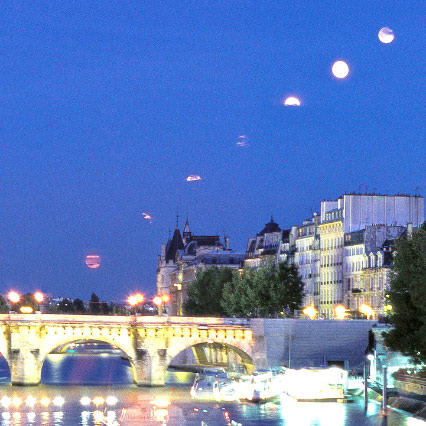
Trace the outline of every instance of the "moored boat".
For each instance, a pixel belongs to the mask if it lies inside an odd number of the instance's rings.
[[[322,368],[293,370],[289,369],[286,374],[285,391],[288,395],[300,401],[331,401],[344,400],[347,387],[347,371],[336,367]]]
[[[199,400],[214,401],[235,401],[239,399],[239,386],[236,379],[228,377],[226,372],[205,371],[201,373],[197,373],[190,391],[191,398]]]
[[[262,370],[256,371],[251,375],[244,375],[239,378],[239,389],[240,399],[244,399],[253,402],[261,402],[276,397],[284,391],[285,371],[284,367],[278,369]]]

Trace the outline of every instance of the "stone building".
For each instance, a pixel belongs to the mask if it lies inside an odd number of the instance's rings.
[[[344,234],[343,213],[341,209],[334,209],[324,214],[319,225],[320,245],[320,263],[319,272],[320,276],[319,307],[319,316],[322,318],[334,318],[335,314],[335,307],[342,304],[344,300],[343,277],[343,240]]]
[[[376,318],[384,314],[383,288],[388,283],[392,257],[388,254],[393,241],[408,227],[420,227],[424,220],[424,198],[419,196],[363,194],[345,194],[335,200],[321,202],[320,216],[315,216],[298,227],[295,242],[294,262],[299,270],[299,274],[305,284],[304,306],[314,306],[320,318],[334,318],[336,306],[341,305],[352,311],[357,311],[362,304],[367,304],[373,308],[372,315]],[[381,246],[388,240],[388,247]],[[364,290],[364,280],[366,285]]]
[[[210,267],[227,268],[237,270],[242,269],[245,257],[245,253],[238,253],[228,250],[223,250],[219,251],[215,250],[206,253],[190,261],[181,257],[177,260],[177,267],[170,274],[170,279],[173,284],[170,288],[170,315],[180,315],[184,314],[183,305],[187,297],[187,292],[188,288],[195,279],[197,271],[206,269]]]
[[[199,268],[203,269],[209,265],[214,265],[235,268],[240,268],[243,260],[241,258],[242,254],[232,253],[229,247],[229,237],[224,236],[224,243],[220,242],[220,237],[216,235],[193,235],[191,231],[187,220],[181,235],[178,225],[177,224],[172,237],[167,243],[162,245],[161,253],[158,257],[157,270],[157,295],[169,295],[170,298],[168,306],[161,307],[173,315],[182,314],[182,307],[186,297],[186,292],[189,285],[195,277],[196,270]]]
[[[286,262],[290,264],[294,263],[295,241],[297,227],[294,226],[287,230],[282,230],[276,222],[275,223],[272,216],[271,219],[257,235],[248,239],[246,251],[246,258],[244,266],[251,268],[258,268],[268,262],[272,262],[275,264],[282,262]]]
[[[387,304],[386,293],[390,285],[390,276],[393,263],[393,256],[395,245],[395,240],[406,233],[412,233],[412,227],[409,223],[407,227],[401,226],[371,225],[362,230],[345,234],[344,249],[344,280],[346,292],[345,306],[352,312],[359,312],[361,305],[368,305],[371,309],[371,319],[377,319],[385,314]]]
[[[298,267],[299,275],[304,283],[304,293],[303,306],[312,306],[318,309],[319,305],[319,284],[320,280],[319,275],[320,250],[319,223],[320,215],[314,214],[312,219],[304,221],[302,226],[297,227],[297,231],[295,243],[296,250],[294,254],[294,264]]]
[[[320,292],[319,313],[322,318],[334,318],[336,305],[342,305],[349,309],[357,307],[361,300],[371,301],[376,316],[383,314],[383,304],[378,293],[379,284],[383,292],[384,281],[388,274],[389,266],[383,262],[392,260],[382,254],[380,248],[386,239],[392,238],[393,233],[400,234],[402,229],[409,227],[419,227],[424,221],[424,198],[419,196],[398,195],[359,194],[344,194],[335,201],[321,201],[321,216],[319,228],[321,252],[320,259]],[[346,265],[351,265],[351,271],[349,276],[345,276]],[[366,291],[359,283],[366,281]],[[348,249],[344,251],[344,240],[348,245]],[[344,236],[355,239],[350,243]],[[363,298],[358,297],[361,286]],[[368,229],[368,233],[355,234],[359,231],[363,232]],[[356,244],[357,238],[363,238]],[[348,253],[351,258],[346,260]],[[388,233],[388,238],[382,238]],[[354,288],[353,283],[357,283]]]

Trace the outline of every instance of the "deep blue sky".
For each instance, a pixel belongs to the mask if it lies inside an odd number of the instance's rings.
[[[197,234],[229,233],[234,250],[244,250],[247,238],[260,230],[271,215],[283,228],[300,223],[326,199],[334,199],[346,191],[425,194],[426,69],[425,1],[184,1],[6,1],[0,3],[0,283],[2,293],[13,287],[23,292],[40,289],[52,295],[88,298],[93,290],[103,299],[123,299],[135,289],[154,295],[156,259],[179,210],[182,223],[188,214],[192,231]],[[346,59],[352,71],[344,81],[334,79],[329,70],[336,59]],[[376,35],[382,26],[393,28],[396,38],[390,46],[380,43]],[[102,256],[102,267],[90,271],[84,264],[85,255],[96,253]],[[288,94],[297,94],[304,104],[301,108],[280,105]],[[236,147],[239,135],[249,138],[250,146]],[[185,182],[189,174],[200,174],[201,182]],[[142,211],[153,215],[152,223],[143,219]]]

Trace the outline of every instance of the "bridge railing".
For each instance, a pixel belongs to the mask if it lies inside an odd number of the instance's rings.
[[[213,326],[217,325],[250,327],[250,320],[246,318],[230,318],[208,317],[192,317],[170,316],[140,316],[136,315],[126,316],[81,315],[59,314],[46,314],[42,313],[28,314],[8,313],[10,314],[0,314],[0,321],[15,322],[22,322],[65,323],[94,323],[117,324],[123,325],[148,324],[156,325],[179,324],[205,326]]]

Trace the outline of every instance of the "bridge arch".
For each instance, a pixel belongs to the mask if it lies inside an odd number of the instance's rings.
[[[117,348],[128,358],[132,370],[133,382],[138,383],[140,375],[141,375],[140,368],[134,348],[128,344],[124,344],[110,337],[101,335],[96,337],[91,337],[89,341],[94,341],[109,344]],[[87,340],[81,336],[78,337],[64,336],[47,343],[47,342],[39,352],[38,361],[35,373],[39,382],[41,379],[41,375],[42,369],[48,355],[57,349],[63,346],[82,341]],[[149,367],[150,362],[149,355],[145,353],[144,364]]]
[[[198,338],[200,339],[195,339],[190,342],[179,340],[169,346],[165,363],[165,369],[167,370],[174,358],[187,349],[196,347],[201,345],[218,344],[223,345],[235,352],[240,357],[242,364],[246,367],[247,372],[252,373],[254,370],[253,350],[251,345],[246,341],[234,341],[231,343],[227,342],[226,339],[208,339]]]

